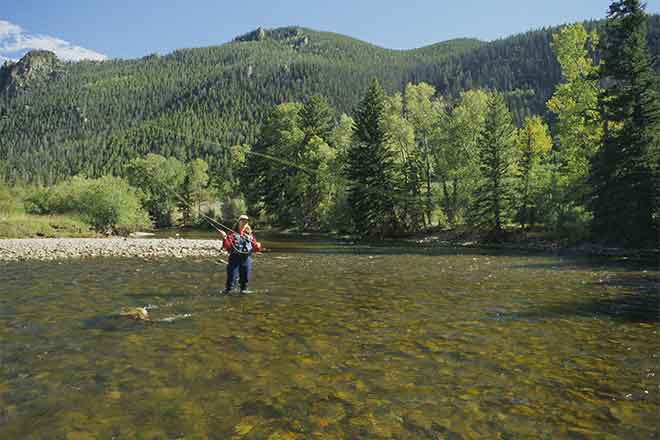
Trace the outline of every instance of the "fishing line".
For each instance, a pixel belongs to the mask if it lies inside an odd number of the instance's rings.
[[[313,177],[317,176],[319,172],[302,166],[291,161],[286,160],[264,153],[249,150],[244,152],[246,154],[259,157],[277,162],[284,165],[298,169]],[[227,151],[231,151],[231,147],[228,147],[218,142],[207,139],[207,138],[190,135],[181,134],[173,130],[161,127],[151,124],[145,124],[145,126],[162,132],[171,134],[179,138],[186,138],[216,146]],[[426,193],[421,193],[417,197],[409,194],[402,195],[398,194],[393,198],[400,200],[419,201],[421,198],[426,197]],[[359,191],[364,194],[376,194],[383,193],[385,190],[381,188],[374,188],[364,187]],[[344,182],[349,181],[346,177],[339,175],[338,178]]]
[[[214,145],[223,149],[231,151],[231,147],[224,146],[218,142],[210,140],[206,138],[189,135],[184,135],[172,130],[160,127],[150,124],[146,124],[145,126],[167,133],[173,134],[178,137],[186,137],[195,141],[201,141],[208,144]],[[271,160],[289,166],[299,169],[313,176],[319,173],[301,166],[293,162],[282,159],[263,153],[262,153],[249,150],[244,153],[251,155]]]

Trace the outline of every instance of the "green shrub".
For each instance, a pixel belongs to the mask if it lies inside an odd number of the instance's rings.
[[[123,234],[151,226],[147,213],[142,208],[136,190],[130,186],[126,180],[111,176],[105,176],[98,179],[90,179],[76,176],[48,189],[35,191],[25,200],[26,212],[37,214],[75,214],[99,232],[111,232]]]

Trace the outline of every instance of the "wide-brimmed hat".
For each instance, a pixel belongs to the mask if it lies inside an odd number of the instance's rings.
[[[247,215],[243,214],[239,216],[239,221],[242,220],[249,220],[249,217]]]

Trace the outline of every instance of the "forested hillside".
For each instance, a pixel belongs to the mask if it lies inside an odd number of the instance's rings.
[[[314,94],[324,95],[339,112],[351,113],[373,77],[377,77],[387,92],[400,91],[409,83],[427,82],[448,99],[456,98],[461,90],[480,87],[497,89],[503,93],[516,122],[531,114],[546,114],[545,104],[560,79],[560,69],[550,47],[552,29],[534,31],[489,43],[468,39],[453,40],[418,49],[403,51],[385,49],[341,35],[293,27],[271,30],[259,29],[220,46],[178,50],[166,56],[151,55],[138,60],[117,60],[98,62],[63,63],[47,52],[32,52],[15,64],[6,64],[0,71],[0,180],[52,184],[69,175],[84,174],[93,177],[118,172],[128,160],[152,152],[187,160],[203,157],[209,164],[211,175],[222,175],[226,161],[232,161],[233,146],[254,143],[262,123],[274,104],[303,100]],[[660,16],[650,16],[648,42],[651,55],[657,58],[660,36]]]

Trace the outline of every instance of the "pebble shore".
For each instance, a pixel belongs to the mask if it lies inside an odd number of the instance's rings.
[[[45,261],[93,257],[121,257],[156,258],[217,257],[227,254],[222,249],[222,240],[159,239],[125,238],[47,238],[45,239],[0,239],[0,261],[28,261],[32,260]]]

